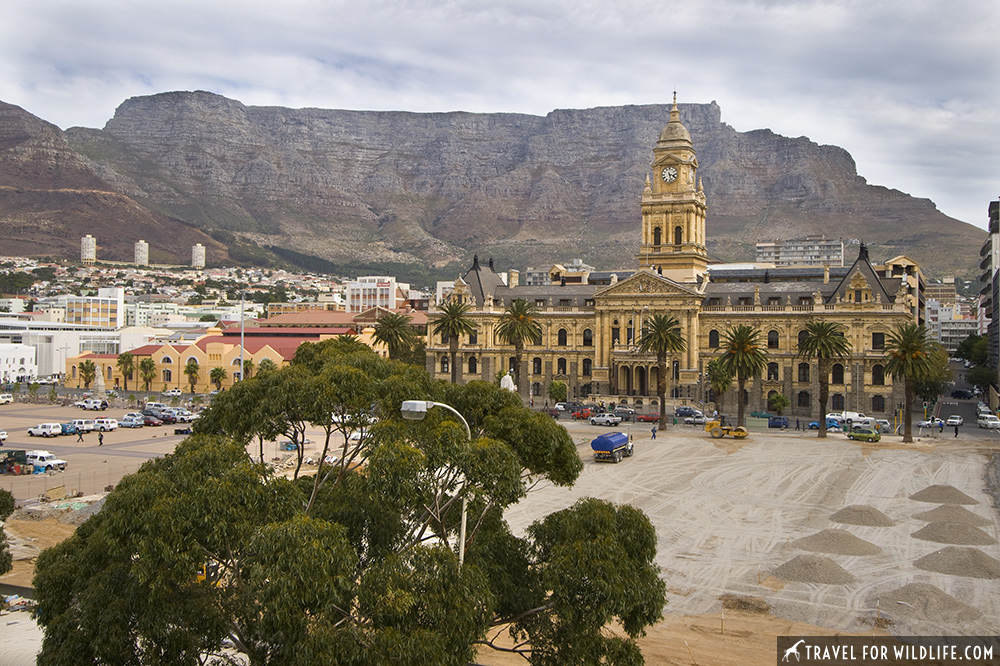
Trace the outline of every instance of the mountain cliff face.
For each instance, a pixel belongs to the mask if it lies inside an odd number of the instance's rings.
[[[444,270],[466,262],[473,252],[494,256],[501,267],[521,268],[579,257],[600,269],[633,265],[639,241],[639,201],[655,140],[668,118],[668,106],[652,105],[554,111],[544,117],[515,114],[368,112],[247,106],[211,93],[169,93],[126,100],[102,130],[74,128],[64,133],[34,118],[17,148],[35,155],[39,168],[23,174],[24,185],[55,200],[61,188],[48,166],[55,151],[74,166],[71,189],[91,187],[108,197],[119,197],[158,222],[188,229],[225,229],[263,245],[280,246],[336,262],[428,265]],[[680,105],[682,119],[692,136],[709,205],[708,232],[710,255],[723,260],[752,260],[754,242],[816,234],[865,240],[875,260],[906,253],[933,274],[974,274],[984,231],[942,215],[931,202],[865,183],[846,150],[779,136],[765,129],[741,134],[721,122],[721,109],[713,103]],[[1,222],[27,233],[31,219],[0,206]],[[0,129],[0,176],[12,169],[15,157]],[[141,228],[154,248],[164,249],[138,216],[121,230]],[[70,236],[75,252],[87,218],[79,215],[80,224]],[[37,235],[17,241],[27,248],[37,241]]]

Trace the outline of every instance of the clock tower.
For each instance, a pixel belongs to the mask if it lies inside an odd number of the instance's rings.
[[[694,282],[707,272],[708,261],[705,236],[706,198],[697,175],[698,163],[688,131],[681,122],[675,94],[668,123],[661,132],[653,151],[652,180],[647,173],[646,185],[641,198],[642,220],[642,236],[638,259],[640,268],[650,268],[678,282]]]

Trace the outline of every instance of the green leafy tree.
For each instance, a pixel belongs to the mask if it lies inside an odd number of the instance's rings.
[[[561,381],[555,380],[550,383],[548,389],[548,398],[554,402],[552,403],[563,402],[567,399],[568,391],[567,385]]]
[[[847,359],[851,351],[851,344],[844,334],[846,329],[840,324],[835,322],[819,321],[809,321],[805,328],[807,334],[798,342],[798,355],[804,359],[816,359],[819,387],[819,405],[820,409],[818,437],[826,438],[826,419],[830,378],[834,359]]]
[[[747,380],[759,375],[763,372],[767,363],[767,357],[760,344],[760,331],[752,326],[746,325],[737,325],[729,328],[725,333],[720,361],[728,373],[736,378],[738,390],[738,426],[745,426],[745,403],[743,398]]]
[[[966,381],[973,386],[979,388],[983,395],[987,395],[989,387],[997,382],[997,370],[993,366],[981,365],[969,369],[966,374]]]
[[[12,568],[12,554],[10,553],[6,535],[2,527],[0,527],[0,575],[7,574]],[[0,488],[0,525],[13,513],[15,507],[15,501],[13,496],[10,491]]]
[[[216,390],[221,390],[222,384],[228,377],[228,373],[225,367],[219,366],[211,368],[209,376],[210,382],[216,386]]]
[[[472,308],[470,304],[451,301],[439,307],[432,329],[435,334],[447,337],[449,344],[451,379],[453,384],[458,384],[459,368],[457,361],[457,354],[461,336],[472,334],[476,329],[468,314]]]
[[[411,324],[412,318],[405,314],[394,312],[386,312],[376,319],[373,336],[374,340],[385,345],[390,359],[398,359],[411,348],[416,338],[416,334]]]
[[[955,356],[969,361],[974,365],[985,365],[988,361],[989,352],[988,345],[988,338],[977,334],[973,334],[969,336],[958,345]]]
[[[768,408],[776,411],[778,415],[782,414],[783,410],[787,409],[790,405],[790,399],[784,393],[777,393],[769,398],[768,403]]]
[[[730,389],[733,377],[729,370],[724,366],[719,358],[710,360],[706,368],[707,381],[715,397],[717,410],[722,414],[724,406],[724,398],[726,393]]]
[[[126,351],[118,355],[116,365],[123,379],[123,390],[128,392],[128,381],[132,378],[135,371],[136,365],[135,357],[131,353]]]
[[[157,369],[155,361],[150,357],[144,357],[139,363],[139,371],[140,377],[144,384],[145,391],[149,391],[152,382],[156,379],[157,373]]]
[[[505,310],[499,319],[496,329],[496,333],[501,342],[514,346],[514,362],[515,380],[519,395],[523,401],[527,399],[527,384],[523,367],[523,354],[525,344],[537,344],[541,343],[542,331],[541,326],[536,320],[536,312],[533,304],[526,300],[518,298],[514,300]]]
[[[55,403],[58,399],[58,393],[54,385],[49,388],[47,397],[50,404]]]
[[[903,442],[912,442],[912,406],[915,399],[917,384],[931,373],[931,353],[937,345],[931,340],[925,327],[916,323],[900,324],[887,336],[885,348],[885,370],[895,378],[902,378],[904,388],[904,410],[903,414],[904,432]]]
[[[935,345],[930,354],[928,373],[916,384],[915,390],[917,397],[928,402],[935,402],[947,389],[955,377],[950,365],[947,349],[939,345]],[[997,376],[994,371],[993,382]]]
[[[38,394],[40,389],[40,385],[36,382],[29,383],[28,390],[29,398],[32,403],[37,402]]]
[[[667,378],[668,374],[667,361],[669,355],[681,352],[686,349],[686,343],[682,336],[679,319],[672,315],[657,313],[645,320],[643,330],[638,342],[639,351],[646,354],[655,354],[657,362],[657,392],[660,409],[659,429],[664,430],[666,426],[666,406]]]
[[[195,394],[195,387],[199,380],[200,376],[200,368],[196,359],[190,357],[186,364],[183,371],[188,381],[191,393]]]
[[[539,479],[571,486],[583,467],[569,434],[551,418],[523,407],[517,396],[481,380],[462,385],[433,382],[425,371],[378,358],[376,354],[318,343],[287,367],[255,377],[220,395],[172,455],[152,461],[114,488],[102,509],[65,541],[42,554],[35,569],[36,617],[46,632],[38,664],[89,663],[120,664],[208,663],[289,664],[384,664],[465,666],[504,629],[518,638],[515,650],[533,664],[641,664],[636,638],[660,618],[666,589],[655,562],[657,535],[639,510],[587,499],[531,525],[524,536],[514,536],[503,515]],[[338,435],[353,427],[369,427],[329,472],[287,480],[247,457],[245,437],[300,419]],[[402,421],[399,410],[402,400],[421,397],[450,405],[466,417],[473,438],[447,409],[431,409],[422,422]],[[464,505],[468,515],[464,565],[457,560]],[[292,387],[306,390],[281,402]],[[283,413],[301,408],[307,415]]]
[[[270,358],[264,358],[259,362],[257,373],[258,375],[278,369],[278,365]]]
[[[85,389],[89,389],[91,383],[96,379],[97,368],[95,362],[89,359],[81,362],[78,368],[80,377]]]

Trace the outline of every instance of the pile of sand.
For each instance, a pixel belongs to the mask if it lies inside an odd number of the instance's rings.
[[[755,613],[766,614],[770,613],[770,605],[763,599],[756,596],[737,595],[730,593],[725,593],[718,598],[722,601],[722,609]]]
[[[955,546],[948,546],[917,560],[914,564],[917,568],[934,572],[965,577],[985,579],[993,579],[1000,578],[1000,562],[976,549],[972,548]]]
[[[830,518],[832,521],[840,523],[865,526],[894,526],[895,522],[879,510],[867,505],[850,505],[834,513]]]
[[[799,555],[779,567],[772,572],[774,576],[783,580],[811,583],[836,584],[849,584],[856,581],[855,577],[827,557],[815,555]]]
[[[826,529],[813,535],[796,540],[791,544],[797,548],[810,551],[843,555],[875,555],[882,552],[881,548],[844,530],[836,529]]]
[[[995,539],[975,526],[961,523],[940,522],[932,522],[910,536],[923,540],[956,545],[990,545],[998,543]]]
[[[950,624],[968,623],[975,620],[982,615],[981,611],[956,599],[932,585],[924,583],[912,583],[878,596],[878,600],[883,611],[891,614],[918,620],[938,623],[944,620]],[[874,606],[875,600],[870,599],[869,603]]]
[[[928,522],[941,522],[960,523],[970,525],[983,526],[993,524],[990,520],[972,512],[964,507],[953,504],[945,504],[934,509],[915,515],[915,518]]]
[[[936,484],[928,487],[910,496],[910,500],[940,504],[978,504],[978,502],[961,491],[949,485],[944,485]]]

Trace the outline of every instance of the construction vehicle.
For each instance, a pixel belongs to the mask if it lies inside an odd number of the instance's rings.
[[[604,461],[617,463],[621,461],[623,457],[630,457],[635,452],[627,434],[620,432],[614,432],[602,435],[594,439],[591,443],[595,461]]]
[[[704,427],[705,431],[710,433],[711,438],[718,439],[728,435],[738,439],[742,439],[748,437],[750,433],[744,426],[725,426],[721,425],[721,421],[716,419],[707,421]]]

